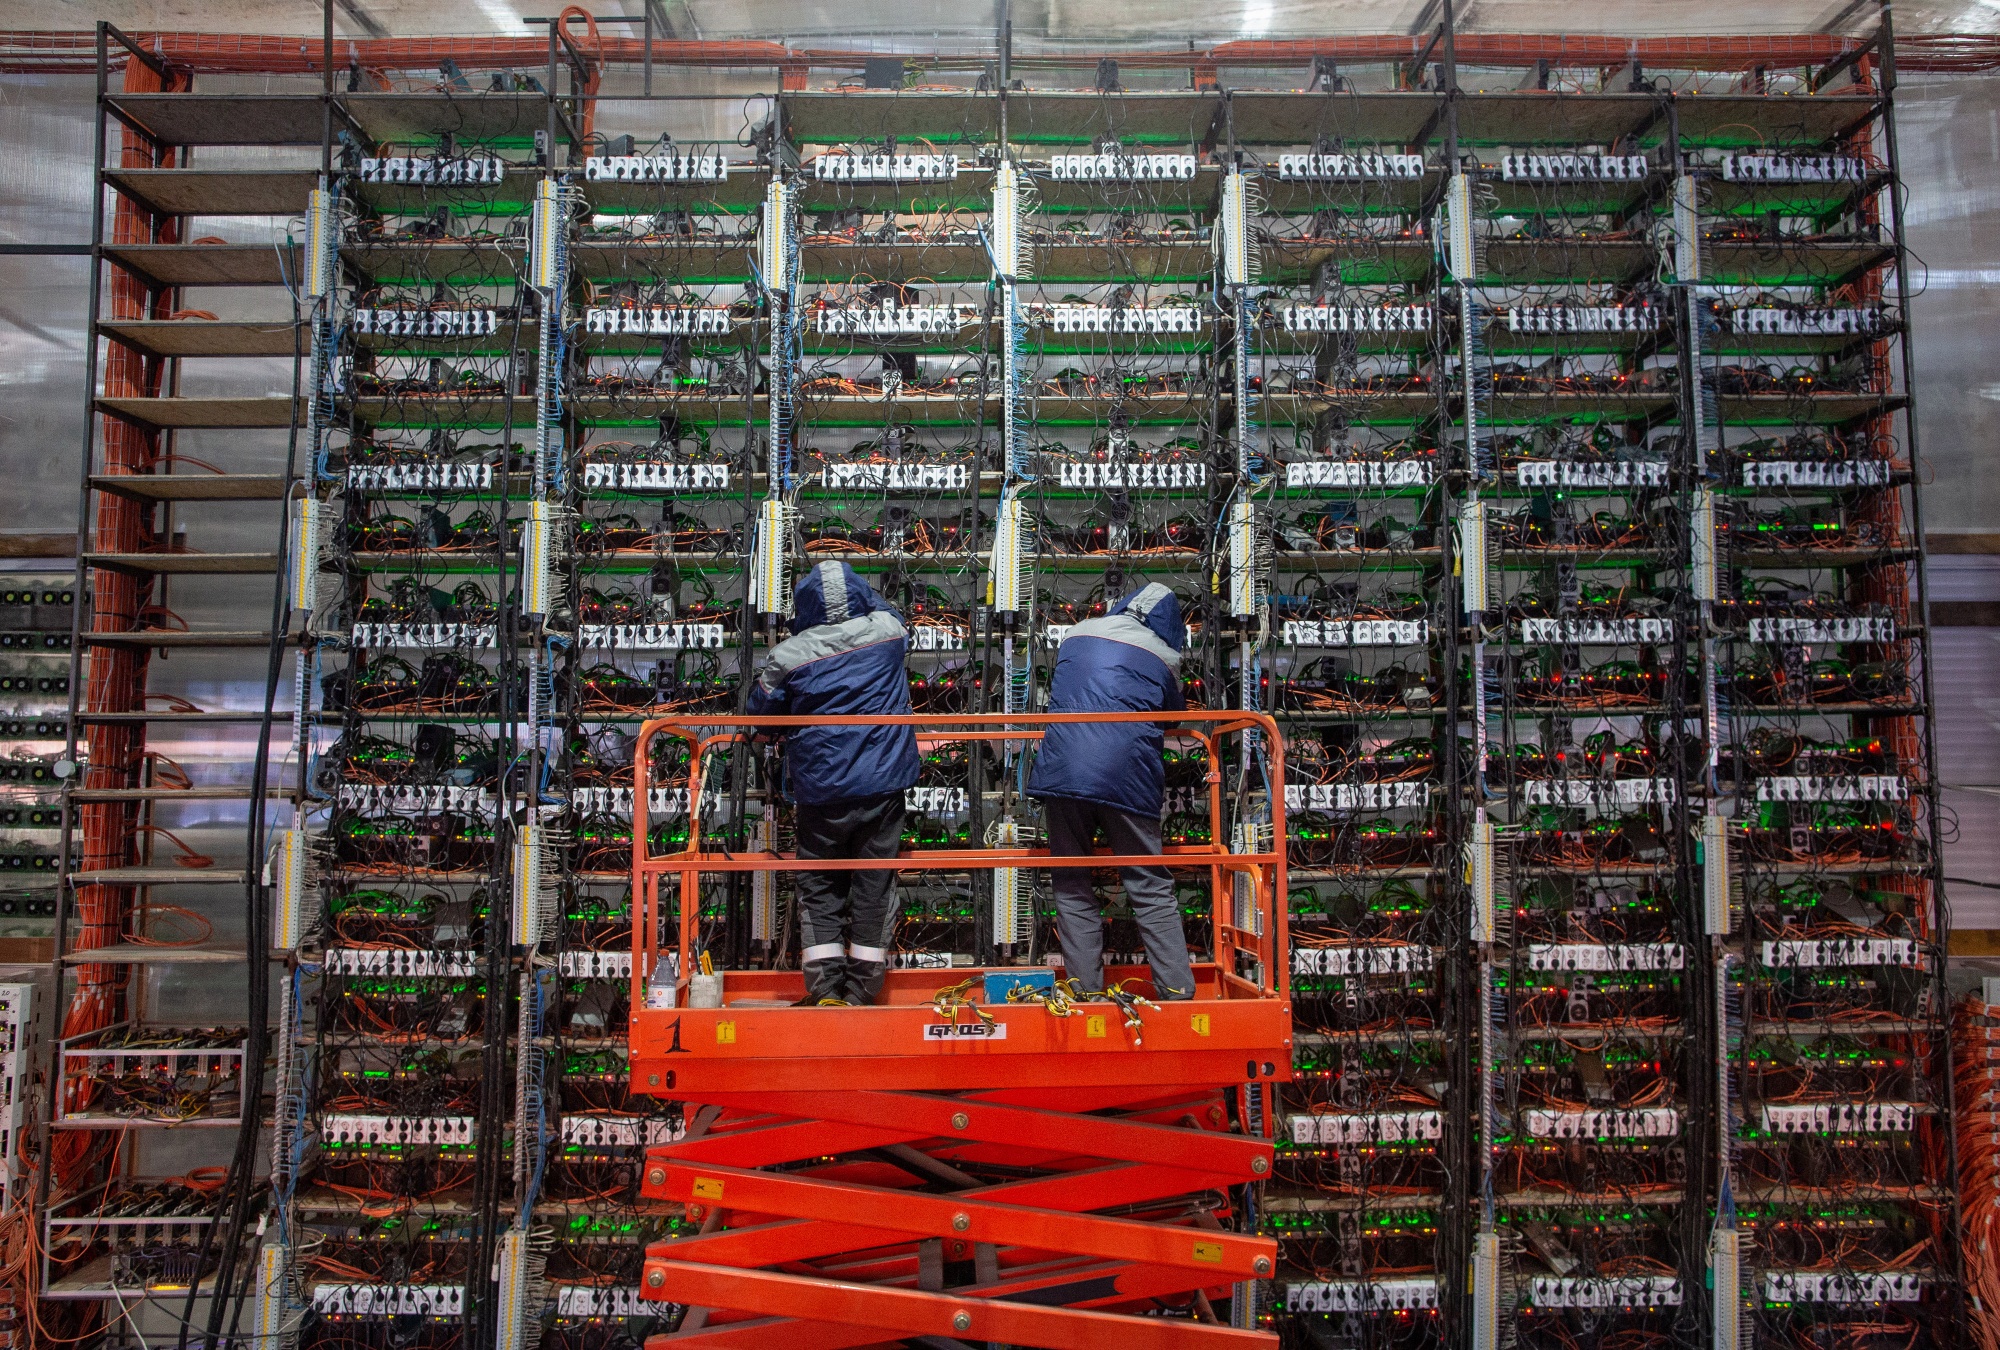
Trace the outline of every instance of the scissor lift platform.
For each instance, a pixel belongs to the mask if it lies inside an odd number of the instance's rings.
[[[1272,1174],[1270,1084],[1290,1078],[1291,1024],[1284,939],[1284,850],[1281,842],[1256,853],[1182,846],[1163,859],[1095,856],[1068,866],[1160,862],[1213,874],[1213,962],[1197,964],[1195,998],[1169,1002],[968,1002],[941,992],[984,983],[985,969],[894,969],[876,1007],[794,1007],[804,985],[799,971],[722,971],[719,1006],[646,1008],[635,977],[630,1056],[634,1090],[682,1102],[688,1126],[684,1139],[649,1150],[642,1194],[685,1205],[700,1233],[648,1248],[642,1294],[690,1308],[679,1330],[656,1343],[783,1350],[896,1345],[1074,1347],[1078,1350],[1189,1350],[1275,1344],[1274,1336],[1229,1321],[1251,1321],[1232,1291],[1275,1274],[1276,1242],[1235,1230],[1249,1188]],[[678,956],[659,950],[661,883],[676,878],[691,901],[704,874],[847,866],[954,870],[1051,866],[1046,849],[925,850],[890,862],[804,863],[788,855],[702,853],[697,829],[686,852],[647,856],[644,791],[635,793],[635,973],[677,958],[683,997],[695,962],[695,904],[682,904]],[[640,739],[637,782],[647,785],[653,736],[671,733],[693,743],[689,819],[700,820],[700,756],[748,730],[750,723],[705,719],[698,723],[648,722]],[[862,719],[913,722],[923,740],[1034,739],[1053,717]],[[1269,719],[1243,713],[1182,715],[1210,745],[1235,730],[1261,732],[1273,769],[1274,839],[1283,840],[1282,749]],[[1211,783],[1212,837],[1222,837],[1219,777]],[[1111,969],[1106,981],[1143,983],[1146,971]],[[797,719],[759,719],[759,728],[805,724]]]

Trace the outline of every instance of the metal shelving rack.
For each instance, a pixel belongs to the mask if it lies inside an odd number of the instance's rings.
[[[262,1336],[376,1335],[391,1314],[431,1319],[423,1336],[519,1347],[533,1324],[570,1345],[697,1324],[642,1297],[639,1252],[689,1220],[636,1199],[645,1144],[707,1125],[625,1090],[620,1012],[631,981],[626,863],[632,726],[647,706],[733,710],[802,567],[845,559],[906,609],[918,710],[1029,709],[1046,689],[1052,628],[1152,579],[1176,584],[1190,610],[1190,695],[1276,713],[1288,735],[1298,1081],[1231,1107],[1286,1142],[1276,1177],[1238,1210],[1285,1240],[1278,1279],[1236,1289],[1229,1318],[1299,1345],[1531,1344],[1614,1329],[1729,1346],[1840,1318],[1852,1305],[1797,1296],[1794,1234],[1834,1204],[1833,1188],[1798,1177],[1818,1146],[1768,1137],[1763,1108],[1797,1087],[1800,1045],[1842,1093],[1900,1055],[1898,1126],[1840,1136],[1895,1186],[1844,1201],[1864,1262],[1900,1233],[1920,1296],[1870,1309],[1950,1344],[1960,1320],[1942,1025],[1944,949],[1902,243],[1896,194],[1891,34],[1807,79],[1680,74],[1461,66],[1450,9],[1426,48],[1363,70],[1314,59],[1302,89],[1235,87],[1193,60],[1189,89],[1016,89],[1006,49],[982,86],[823,90],[781,67],[752,147],[715,141],[708,95],[607,96],[588,43],[552,26],[546,59],[426,92],[206,95],[107,28],[100,45],[100,182],[117,204],[94,264],[93,418],[82,487],[95,608],[77,632],[69,834],[60,962],[85,992],[160,952],[117,946],[165,883],[132,833],[162,801],[243,801],[249,790],[151,782],[139,757],[161,728],[265,722],[262,711],[155,711],[144,698],[148,650],[271,649],[270,631],[155,632],[141,607],[164,577],[282,577],[291,712],[291,828],[236,872],[270,941],[182,951],[278,980],[270,1125],[270,1223],[248,1284]],[[1055,945],[1046,895],[981,875],[905,894],[904,960],[1037,961]],[[1015,760],[934,756],[916,793],[912,829],[966,839],[1033,836]],[[789,961],[786,886],[742,882],[699,897],[711,954],[731,968]],[[655,826],[782,848],[769,763],[727,763],[701,822],[658,800]],[[158,473],[183,431],[296,434],[297,472]],[[288,532],[269,552],[173,547],[179,503],[284,504]],[[1817,996],[1764,943],[1847,941],[1862,918],[1911,944]],[[300,325],[170,319],[184,288],[283,286],[299,295]],[[289,396],[180,395],[183,362],[294,356],[302,375]],[[897,183],[826,177],[822,160],[891,148],[960,157],[956,170]],[[297,213],[308,228],[283,246],[183,243],[175,221]],[[1750,151],[1859,159],[1837,182],[1742,181],[1721,157]],[[593,154],[724,156],[730,172],[623,181],[585,170]],[[185,146],[317,145],[319,168],[205,168]],[[1059,177],[1050,158],[1188,156],[1188,176]],[[476,184],[382,183],[363,158],[501,166]],[[1858,826],[1817,808],[1777,825],[1770,796],[1870,793]],[[79,1160],[40,1199],[49,1229],[95,1233],[75,1195]],[[1789,774],[1762,732],[1862,744]],[[1848,333],[1742,314],[1872,313]],[[109,1287],[52,1267],[47,1294],[101,1300]],[[1739,588],[1751,574],[1794,586],[1753,616]],[[1847,674],[1837,697],[1788,691],[1832,660]],[[146,1018],[150,1005],[119,987],[99,1022]],[[1896,841],[1854,857],[1846,834],[1887,823]],[[447,1140],[372,1121],[465,1119]],[[1516,156],[1634,157],[1614,173]],[[1752,471],[1786,460],[1883,469]]]

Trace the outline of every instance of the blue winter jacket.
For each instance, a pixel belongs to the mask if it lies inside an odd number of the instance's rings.
[[[1178,665],[1186,634],[1177,597],[1166,587],[1155,582],[1117,603],[1106,616],[1073,625],[1059,646],[1049,702],[1050,713],[1182,711],[1185,707]],[[1159,819],[1164,806],[1163,727],[1159,723],[1054,723],[1047,728],[1027,790],[1032,797],[1076,799],[1100,803],[1150,819]]]
[[[846,563],[828,561],[818,564],[796,587],[790,637],[772,649],[752,686],[747,704],[749,715],[836,716],[912,713],[905,669],[906,633],[898,614]],[[906,724],[869,727],[806,727],[785,732],[787,778],[791,796],[800,803],[823,804],[898,792],[916,783],[921,768],[913,728]]]

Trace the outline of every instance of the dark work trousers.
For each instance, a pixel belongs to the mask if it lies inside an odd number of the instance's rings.
[[[800,871],[795,878],[807,999],[842,998],[857,1004],[873,1003],[882,988],[899,912],[894,869],[868,870]],[[904,791],[822,804],[799,804],[796,814],[798,859],[893,858],[898,854],[905,816]]]
[[[1159,999],[1191,999],[1195,986],[1171,872],[1167,867],[1126,867],[1119,872],[1144,943]],[[1092,852],[1094,835],[1101,831],[1112,854],[1129,856],[1162,853],[1161,821],[1129,813],[1107,805],[1075,799],[1048,798],[1043,803],[1051,856],[1081,856]],[[1102,960],[1105,925],[1088,869],[1053,868],[1057,920],[1068,975],[1086,992],[1103,988]]]

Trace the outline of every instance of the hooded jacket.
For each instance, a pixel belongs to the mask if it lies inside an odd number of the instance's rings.
[[[1182,711],[1185,707],[1178,665],[1186,634],[1177,597],[1166,587],[1155,582],[1118,602],[1106,616],[1078,623],[1064,636],[1058,650],[1048,710],[1052,713]],[[1067,723],[1048,726],[1027,791],[1034,798],[1068,798],[1095,802],[1157,820],[1164,806],[1163,726],[1143,723]]]
[[[906,634],[899,616],[848,564],[829,560],[819,564],[797,585],[790,637],[772,649],[753,683],[747,704],[749,715],[833,716],[911,713],[905,668]],[[791,729],[784,735],[790,795],[801,804],[824,804],[902,791],[918,781],[920,762],[913,728],[905,725],[809,727]]]

